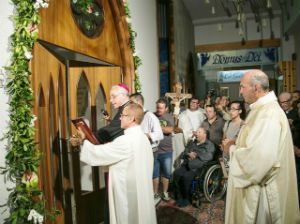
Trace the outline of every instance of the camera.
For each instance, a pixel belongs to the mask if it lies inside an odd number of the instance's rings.
[[[216,95],[216,94],[214,89],[210,89],[208,92],[208,96],[213,97]]]

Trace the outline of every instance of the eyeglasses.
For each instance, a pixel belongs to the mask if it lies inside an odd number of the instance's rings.
[[[132,115],[126,114],[122,114],[121,112],[120,117],[128,117]]]
[[[279,104],[285,104],[291,101],[289,100],[285,100],[287,101],[279,101]]]

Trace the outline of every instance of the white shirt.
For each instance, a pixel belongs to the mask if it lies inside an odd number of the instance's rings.
[[[160,123],[158,119],[152,112],[148,111],[144,114],[143,122],[142,120],[141,127],[142,129],[145,134],[149,134],[150,137],[152,142],[151,146],[154,148],[158,146],[161,139],[162,141],[163,137],[163,133],[161,128]]]
[[[203,121],[204,119],[205,121],[205,115],[200,110],[192,111],[189,109],[187,109],[179,115],[179,123],[178,125],[183,131],[185,142],[186,143],[190,140],[193,134],[193,131],[196,131],[201,125]]]

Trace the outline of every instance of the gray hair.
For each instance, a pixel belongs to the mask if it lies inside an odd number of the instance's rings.
[[[129,92],[124,88],[119,86],[120,85],[114,85],[111,87],[111,91],[114,90],[118,91],[117,92],[117,93],[127,95],[125,96],[129,96]]]
[[[292,98],[292,94],[288,92],[282,92],[279,96],[279,98],[285,97],[288,99],[286,100],[291,100]]]
[[[269,79],[267,75],[263,72],[260,70],[254,70],[251,75],[249,80],[252,85],[259,84],[260,84],[261,88],[265,91],[268,91],[269,89]]]

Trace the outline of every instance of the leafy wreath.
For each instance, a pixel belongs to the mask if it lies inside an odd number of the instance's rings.
[[[8,189],[10,193],[6,204],[1,206],[9,209],[10,215],[5,219],[5,223],[9,224],[24,223],[43,223],[46,216],[54,218],[55,213],[46,210],[45,206],[45,202],[42,191],[38,187],[39,178],[37,174],[41,158],[41,154],[35,143],[34,138],[35,133],[34,122],[36,118],[32,112],[33,92],[30,82],[30,78],[31,72],[29,68],[29,62],[32,57],[32,49],[38,37],[38,25],[40,22],[40,17],[38,13],[39,8],[47,8],[49,4],[49,0],[11,0],[15,7],[15,14],[12,18],[15,26],[14,32],[11,36],[11,51],[12,53],[10,65],[6,67],[7,77],[6,90],[10,97],[9,106],[9,115],[10,119],[7,132],[4,137],[8,142],[8,150],[5,162],[5,167],[1,167],[1,174],[4,174],[5,180],[9,180],[15,184],[14,188]],[[135,72],[134,87],[137,92],[141,92],[141,86],[139,77],[137,70],[141,63],[141,59],[136,55],[135,48],[135,44],[136,32],[132,30],[131,24],[129,21],[130,15],[128,5],[124,3],[130,37],[130,44],[133,54]],[[84,9],[88,9],[93,0],[73,0],[73,2]]]

